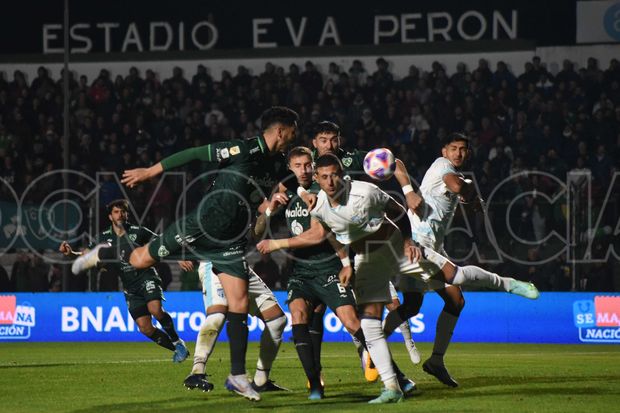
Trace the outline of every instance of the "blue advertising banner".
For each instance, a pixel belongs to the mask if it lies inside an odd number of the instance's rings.
[[[543,293],[537,301],[531,301],[504,293],[465,292],[466,304],[454,334],[454,342],[548,343],[620,343],[620,293]],[[101,341],[140,341],[145,339],[139,332],[127,310],[122,293],[16,293],[0,295],[0,342],[31,341],[40,342]],[[205,316],[200,292],[168,292],[166,296],[165,309],[171,314],[181,338],[193,341]],[[444,302],[435,294],[427,294],[420,314],[409,321],[415,341],[430,341],[434,340],[435,324]],[[349,341],[350,337],[334,314],[329,310],[325,317],[325,341]],[[249,322],[250,340],[258,341],[263,327],[262,322],[253,316]],[[286,312],[289,319],[284,339],[291,340],[290,315]],[[285,293],[276,291],[276,296],[284,309]],[[400,341],[402,336],[398,330],[389,341]],[[226,329],[222,330],[220,340],[227,341]]]

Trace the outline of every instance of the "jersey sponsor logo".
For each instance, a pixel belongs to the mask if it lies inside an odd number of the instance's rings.
[[[285,216],[288,218],[307,217],[309,214],[307,208],[304,208],[298,203],[296,207],[293,209],[287,209],[285,212]]]
[[[163,245],[161,246],[160,246],[157,253],[159,257],[165,257],[169,255],[170,253],[168,249]]]
[[[292,234],[296,236],[299,235],[304,232],[304,230],[303,225],[296,220],[292,220],[294,221],[290,224],[290,230]]]
[[[235,156],[233,155],[238,155],[240,153],[240,149],[239,146],[235,146],[230,148],[230,155]],[[251,151],[250,152],[251,154]]]
[[[353,159],[350,157],[345,157],[341,159],[342,163],[345,167],[350,167],[352,165]]]
[[[595,296],[593,300],[581,300],[573,302],[573,313],[575,326],[578,330],[578,337],[581,342],[616,343],[620,343],[620,296]]]
[[[243,252],[242,248],[237,250],[227,251],[222,254],[223,257],[228,256],[242,254]]]
[[[24,340],[30,338],[31,334],[31,330],[36,324],[36,312],[35,307],[26,302],[17,304],[15,295],[0,296],[0,340]]]
[[[269,188],[270,191],[278,182],[276,179],[272,178],[269,172],[266,172],[264,176],[257,177],[253,176],[248,181],[249,185],[253,183],[264,188]]]
[[[249,154],[251,155],[260,151],[260,147],[257,146],[249,150]],[[231,152],[232,154],[232,150],[231,148]]]
[[[112,239],[107,239],[106,241],[110,243],[114,242],[113,241]]]
[[[230,154],[228,149],[226,148],[222,148],[220,152],[220,155],[222,159],[226,159],[230,157]]]

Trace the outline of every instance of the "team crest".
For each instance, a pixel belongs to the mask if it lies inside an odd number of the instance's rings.
[[[130,234],[129,237],[130,240],[135,242],[137,238],[137,235],[135,234]]]
[[[164,257],[169,255],[170,253],[164,245],[162,245],[158,250],[158,256],[160,257]]]
[[[346,167],[350,167],[353,161],[354,160],[350,157],[346,157],[341,160],[344,166]]]
[[[235,146],[231,148],[230,147],[229,153],[230,151],[230,155],[238,155],[240,153],[240,149],[239,146]]]

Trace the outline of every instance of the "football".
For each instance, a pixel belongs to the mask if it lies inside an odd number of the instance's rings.
[[[392,152],[386,148],[377,148],[368,152],[365,157],[363,163],[364,171],[372,178],[380,181],[387,180],[393,176],[396,167],[395,158]]]

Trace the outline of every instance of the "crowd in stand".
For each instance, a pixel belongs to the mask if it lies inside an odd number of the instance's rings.
[[[120,175],[123,170],[152,164],[177,151],[221,140],[257,135],[259,128],[257,121],[262,111],[271,105],[286,105],[301,115],[300,143],[309,144],[311,125],[326,118],[341,125],[344,148],[368,149],[388,146],[402,160],[417,183],[440,152],[441,138],[452,131],[462,131],[471,138],[472,158],[468,169],[474,173],[483,198],[492,197],[498,206],[489,209],[489,217],[497,239],[503,238],[512,246],[515,234],[525,241],[541,241],[539,248],[521,246],[522,261],[537,262],[543,255],[546,265],[558,270],[559,281],[550,281],[552,277],[534,275],[541,267],[524,265],[521,277],[535,280],[544,289],[570,289],[571,267],[564,262],[547,260],[558,247],[551,241],[541,242],[552,229],[564,234],[570,211],[569,200],[551,205],[544,197],[524,196],[506,213],[507,205],[524,192],[535,190],[549,196],[561,193],[557,181],[566,183],[570,171],[590,171],[592,175],[592,202],[596,219],[620,163],[620,63],[613,58],[603,70],[593,57],[578,71],[572,62],[564,60],[561,71],[552,75],[537,56],[522,69],[509,67],[501,60],[492,67],[482,58],[474,69],[461,63],[450,69],[435,61],[428,68],[410,67],[407,76],[398,79],[391,73],[389,63],[383,58],[376,59],[376,67],[366,68],[356,59],[349,68],[333,63],[322,73],[311,61],[282,68],[268,62],[259,75],[240,65],[235,74],[224,71],[216,82],[205,65],[199,65],[193,75],[174,67],[171,78],[161,79],[154,71],[131,68],[128,74],[112,75],[104,68],[95,80],[72,72],[69,76],[70,132],[70,168],[90,176],[105,170]],[[0,177],[20,195],[40,174],[62,168],[63,78],[53,79],[42,66],[30,83],[22,72],[16,70],[8,80],[0,73]],[[618,191],[612,191],[599,228],[580,227],[579,232],[586,241],[594,239],[593,250],[603,254],[614,240],[604,226],[614,227],[618,217]],[[170,185],[157,192],[152,208],[151,222],[172,220],[176,187]],[[576,289],[613,289],[613,262],[602,266],[609,274],[588,284],[588,276],[597,271],[583,265]],[[28,192],[28,201],[37,202],[63,181],[57,177],[47,184],[38,184]],[[112,177],[107,176],[100,191],[101,204],[121,196]],[[153,184],[131,194],[138,208],[150,199]],[[480,214],[475,216],[476,233],[483,233],[485,218]],[[471,240],[463,244],[455,241],[451,248],[471,250]],[[579,180],[577,197],[587,197],[587,187]],[[74,188],[88,184],[84,178],[72,178]],[[5,185],[0,188],[0,199],[10,199]],[[201,172],[198,165],[189,169],[190,178]],[[475,241],[489,245],[487,236]],[[517,174],[535,170],[538,174]]]

